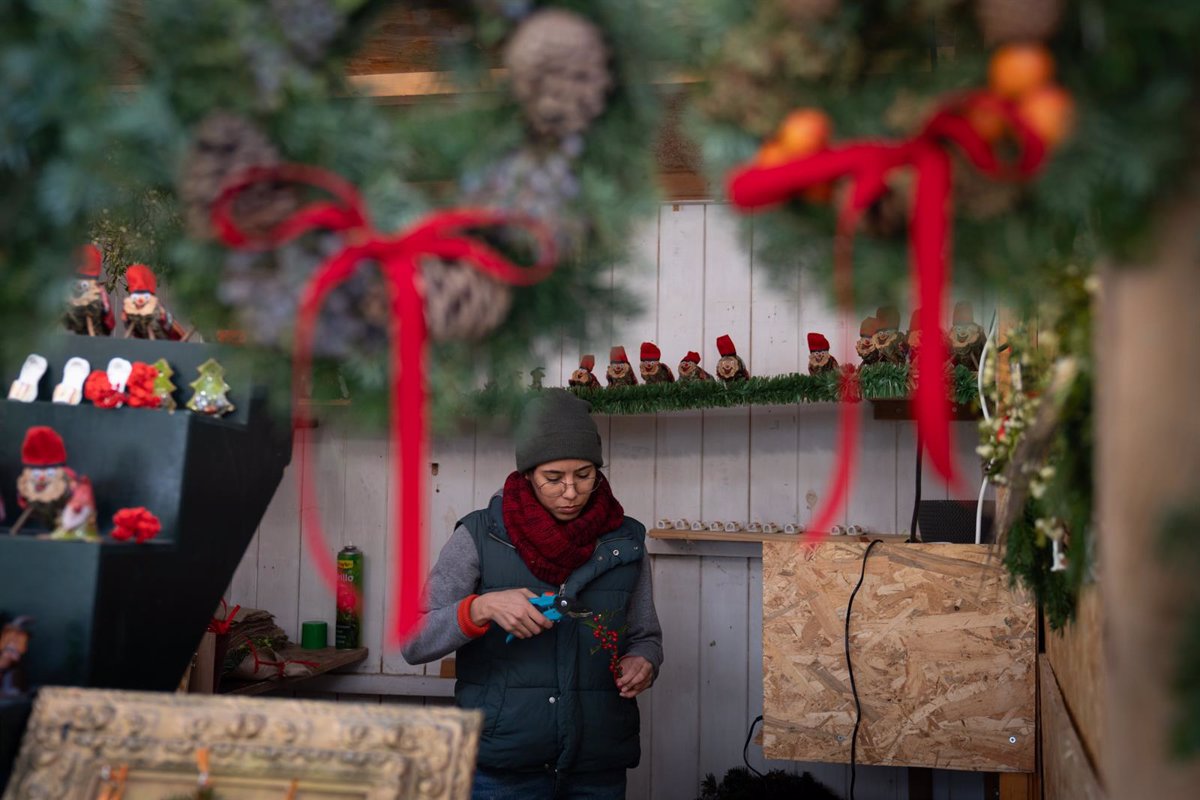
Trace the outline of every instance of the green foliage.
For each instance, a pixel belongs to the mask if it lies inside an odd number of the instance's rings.
[[[807,772],[797,775],[780,770],[772,770],[760,776],[752,774],[744,767],[737,767],[729,770],[719,783],[713,774],[707,774],[701,785],[701,794],[698,800],[837,800],[838,796]]]

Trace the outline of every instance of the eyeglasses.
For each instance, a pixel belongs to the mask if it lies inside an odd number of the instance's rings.
[[[572,483],[562,479],[550,480],[537,484],[539,489],[546,495],[553,498],[561,496],[565,493],[568,486],[573,486],[576,492],[581,495],[590,494],[595,488],[598,478],[597,472],[582,478],[577,477]]]

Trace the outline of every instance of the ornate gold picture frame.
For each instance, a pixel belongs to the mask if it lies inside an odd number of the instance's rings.
[[[71,688],[45,688],[39,693],[4,800],[98,800],[105,797],[123,800],[163,800],[195,797],[199,778],[198,753],[208,765],[208,784],[216,800],[462,800],[469,798],[481,721],[478,712],[404,705],[370,705],[298,700],[133,692]],[[113,775],[121,775],[119,794],[113,791]]]

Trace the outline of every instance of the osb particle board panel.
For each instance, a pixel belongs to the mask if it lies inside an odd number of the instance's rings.
[[[1047,630],[1045,637],[1045,654],[1057,680],[1066,708],[1077,724],[1077,732],[1093,763],[1097,765],[1099,780],[1104,780],[1105,761],[1098,756],[1104,753],[1105,714],[1105,697],[1106,689],[1103,656],[1103,619],[1100,593],[1096,585],[1088,585],[1081,593],[1074,621],[1058,632]]]
[[[1105,796],[1100,780],[1093,768],[1083,743],[1064,702],[1064,697],[1047,657],[1039,658],[1042,735],[1042,765],[1045,800],[1104,800]]]
[[[986,545],[877,544],[867,562],[865,581],[854,602],[850,641],[863,717],[859,732],[857,757],[860,764],[920,766],[981,771],[1033,771],[1035,767],[1035,690],[1036,627],[1034,606],[1029,598],[1008,588],[1007,574]],[[855,710],[847,673],[844,645],[846,604],[859,575],[866,544],[827,542],[808,548],[786,543],[763,543],[764,754],[771,759],[848,762]]]

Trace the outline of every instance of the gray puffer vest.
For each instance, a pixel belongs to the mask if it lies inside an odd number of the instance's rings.
[[[516,770],[594,771],[636,767],[640,759],[639,716],[636,700],[620,698],[609,669],[609,658],[584,620],[567,617],[536,637],[505,642],[506,632],[497,625],[457,651],[455,698],[459,706],[485,712],[478,759],[480,766]],[[600,537],[593,557],[568,578],[564,590],[586,608],[603,615],[606,626],[618,631],[624,627],[627,606],[637,581],[644,552],[645,527],[627,516],[620,528]],[[475,511],[459,522],[471,533],[480,557],[480,593],[523,587],[538,594],[560,590],[536,578],[520,559],[504,528],[500,498],[497,494],[486,509]],[[618,639],[618,653],[626,651],[623,632]]]

